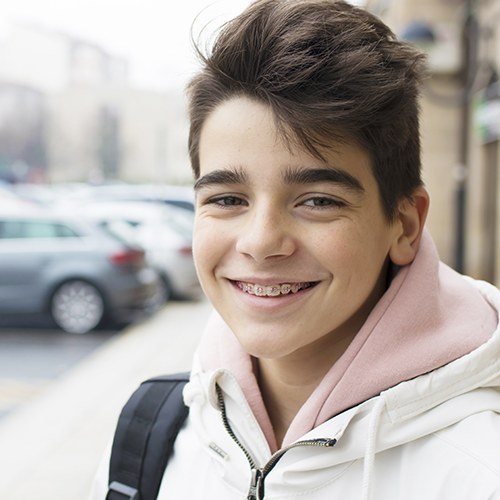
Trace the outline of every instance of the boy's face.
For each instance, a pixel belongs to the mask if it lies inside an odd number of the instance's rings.
[[[327,343],[353,337],[385,290],[388,253],[396,238],[395,228],[384,217],[375,179],[371,171],[369,155],[353,144],[336,144],[326,154],[325,163],[298,146],[286,147],[279,138],[271,113],[266,106],[244,98],[236,98],[221,104],[206,120],[200,137],[200,177],[196,185],[197,195],[194,240],[194,257],[200,280],[206,294],[248,353],[257,357],[276,358],[295,353],[312,354]]]

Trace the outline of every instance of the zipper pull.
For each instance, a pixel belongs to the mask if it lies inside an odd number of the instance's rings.
[[[261,497],[259,493],[261,480],[262,478],[262,473],[261,469],[252,468],[251,473],[251,481],[249,491],[247,496],[247,500],[261,500]]]
[[[328,438],[320,438],[315,441],[319,444],[319,445],[327,447],[333,447],[337,443],[337,439],[333,438],[334,439]]]

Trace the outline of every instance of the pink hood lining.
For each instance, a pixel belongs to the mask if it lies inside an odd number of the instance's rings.
[[[476,289],[458,274],[440,261],[431,236],[424,231],[417,256],[412,264],[400,269],[356,336],[344,353],[331,368],[294,418],[283,440],[283,446],[288,445],[333,416],[372,397],[397,384],[438,368],[470,352],[488,340],[498,324],[497,314]],[[256,378],[252,359],[243,349],[230,329],[218,314],[214,313],[209,321],[198,350],[202,370],[227,369],[236,377],[273,453],[277,448],[276,438]]]

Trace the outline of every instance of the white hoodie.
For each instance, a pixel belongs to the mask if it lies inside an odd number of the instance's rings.
[[[238,364],[218,362],[212,365],[204,359],[206,347],[196,356],[190,383],[186,386],[184,396],[190,411],[186,425],[179,434],[159,492],[158,500],[187,499],[237,500],[247,498],[283,499],[442,500],[500,500],[500,327],[484,342],[484,330],[494,315],[497,323],[500,309],[500,291],[488,283],[458,280],[465,286],[483,300],[485,306],[476,307],[486,319],[476,330],[467,332],[473,343],[458,335],[452,346],[442,342],[442,355],[422,364],[422,352],[409,365],[405,376],[394,352],[396,378],[391,385],[386,371],[382,373],[363,363],[368,378],[377,381],[368,387],[355,387],[359,374],[354,369],[366,350],[370,356],[377,348],[374,338],[394,335],[380,326],[391,310],[385,307],[359,348],[353,343],[346,355],[349,360],[339,376],[334,376],[335,366],[304,407],[300,423],[291,426],[308,430],[294,439],[285,439],[284,447],[273,454],[273,444],[259,394],[251,375],[239,369],[245,360]],[[92,498],[102,500],[106,497],[108,454],[99,473]],[[402,279],[399,273],[388,291],[393,290],[392,305],[405,290],[405,282],[411,280],[412,269]],[[465,307],[460,305],[447,319],[428,323],[437,332],[450,326]],[[434,266],[436,258],[430,251],[411,265],[419,277],[427,264]],[[341,394],[342,383],[353,388],[347,400],[351,406],[345,410],[345,401],[335,401],[331,394]],[[440,280],[436,280],[437,294],[431,303],[445,303]],[[425,278],[453,272],[441,264]],[[230,341],[217,344],[218,350],[231,349]],[[455,347],[458,342],[465,350],[459,355]],[[415,365],[422,374],[414,375]],[[411,341],[413,330],[408,333]]]

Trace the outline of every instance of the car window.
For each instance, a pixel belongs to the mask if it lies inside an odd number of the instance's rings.
[[[132,226],[128,222],[124,221],[116,220],[110,221],[103,221],[98,225],[110,236],[121,243],[124,243],[130,246],[135,246],[138,244],[136,235]]]
[[[72,229],[66,225],[59,223],[54,223],[46,221],[22,220],[0,220],[0,239],[26,239],[49,238],[57,238],[78,237],[79,235]]]
[[[61,238],[62,237],[79,237],[80,235],[71,228],[65,225],[61,224],[54,224],[57,236],[57,237]]]

